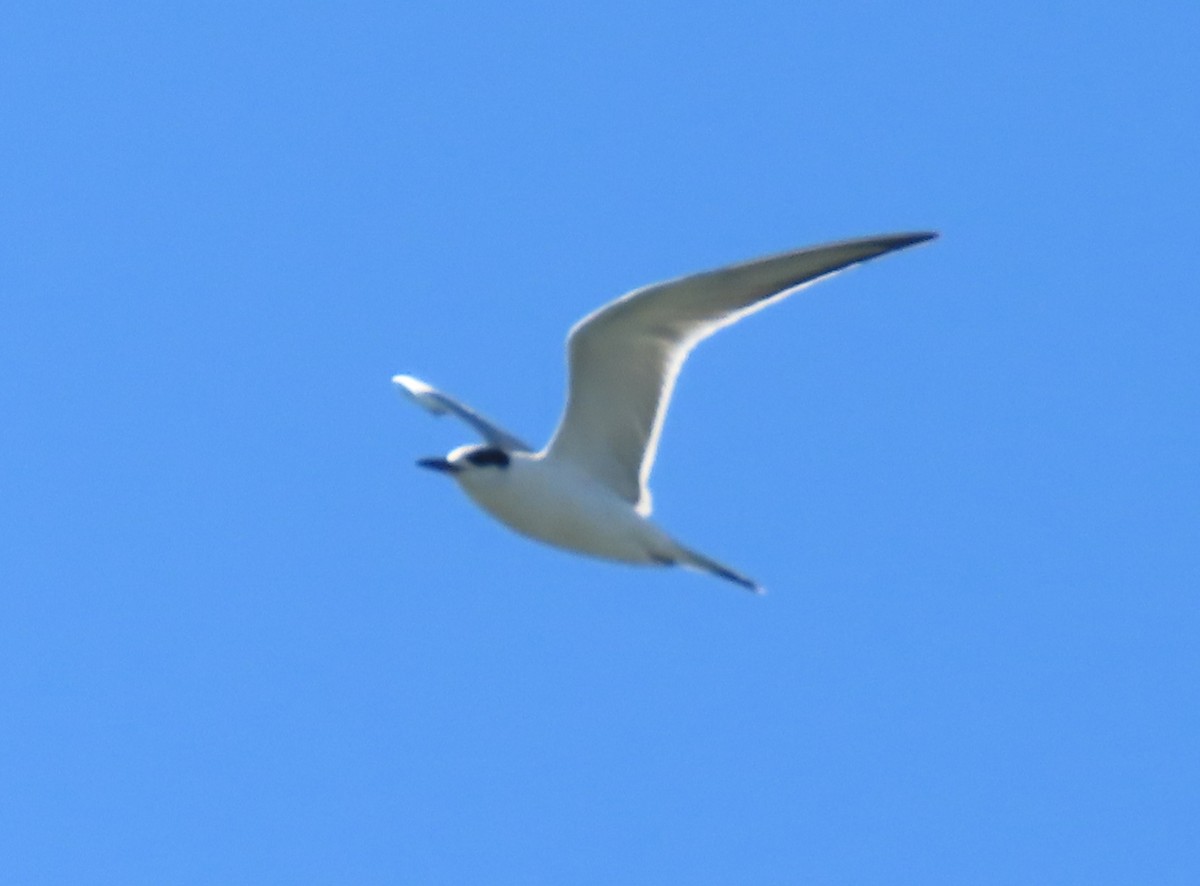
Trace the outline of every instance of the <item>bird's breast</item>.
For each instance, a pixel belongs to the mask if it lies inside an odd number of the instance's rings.
[[[523,535],[563,548],[586,554],[633,563],[655,562],[669,555],[669,541],[658,528],[636,513],[632,505],[587,476],[553,463],[529,457],[521,460],[514,458],[507,469],[494,472],[465,472],[459,479],[464,491],[484,510],[500,521]]]

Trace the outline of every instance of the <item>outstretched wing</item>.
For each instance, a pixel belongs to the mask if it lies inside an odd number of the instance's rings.
[[[470,408],[415,377],[404,375],[394,375],[392,381],[404,394],[419,405],[435,415],[453,414],[476,430],[488,444],[509,451],[534,451],[530,446],[485,418]]]
[[[571,463],[610,487],[646,515],[651,507],[647,485],[662,425],[676,379],[685,358],[697,343],[720,329],[824,277],[861,262],[932,239],[937,234],[921,232],[861,238],[797,250],[637,289],[587,316],[573,327],[568,340],[569,387],[566,408],[545,457]]]

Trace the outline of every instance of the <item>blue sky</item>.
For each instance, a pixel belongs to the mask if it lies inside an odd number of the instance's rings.
[[[951,4],[914,3],[270,4],[13,4],[0,31],[0,287],[8,311],[1,327],[0,862],[8,883],[1195,883],[1198,879],[1200,619],[1198,188],[1200,9],[1192,2]],[[824,283],[702,345],[682,377],[653,480],[658,518],[673,534],[764,582],[765,599],[695,573],[633,569],[570,556],[512,536],[412,461],[472,439],[397,398],[387,379],[405,371],[441,385],[535,442],[548,436],[563,398],[562,336],[575,319],[633,286],[778,250],[848,236],[927,227],[943,238]]]

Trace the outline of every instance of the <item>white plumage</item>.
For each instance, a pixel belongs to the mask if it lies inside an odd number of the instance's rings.
[[[550,443],[540,452],[456,400],[411,376],[397,375],[392,380],[415,401],[436,414],[453,413],[473,427],[487,445],[459,447],[445,459],[423,459],[419,464],[452,474],[472,499],[502,522],[525,535],[572,551],[632,563],[680,564],[714,573],[756,591],[762,588],[743,575],[679,544],[648,519],[652,509],[648,483],[662,426],[678,373],[694,346],[718,330],[818,280],[866,260],[932,239],[936,234],[922,232],[859,238],[793,251],[640,288],[593,312],[574,326],[568,338],[569,386],[566,408]]]

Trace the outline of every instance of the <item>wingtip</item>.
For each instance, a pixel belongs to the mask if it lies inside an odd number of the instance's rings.
[[[414,399],[420,400],[425,395],[431,391],[431,387],[413,376],[402,374],[396,374],[391,377],[391,383],[397,387],[402,393]]]
[[[767,589],[756,581],[748,577],[743,576],[739,576],[740,580],[738,583],[742,585],[745,589],[757,596],[762,596],[767,593]]]
[[[937,239],[940,235],[940,232],[934,231],[921,231],[897,235],[898,244],[896,245],[900,248],[916,245]]]
[[[759,597],[766,595],[767,589],[750,579],[733,572],[730,569],[716,574],[738,585],[747,591]]]
[[[396,387],[400,393],[420,406],[435,415],[441,415],[445,413],[445,408],[434,395],[433,389],[427,384],[412,376],[401,374],[391,376],[391,381]]]
[[[752,579],[742,575],[726,567],[719,567],[714,572],[719,576],[735,583],[757,596],[762,596],[766,594],[766,588],[760,585]]]

